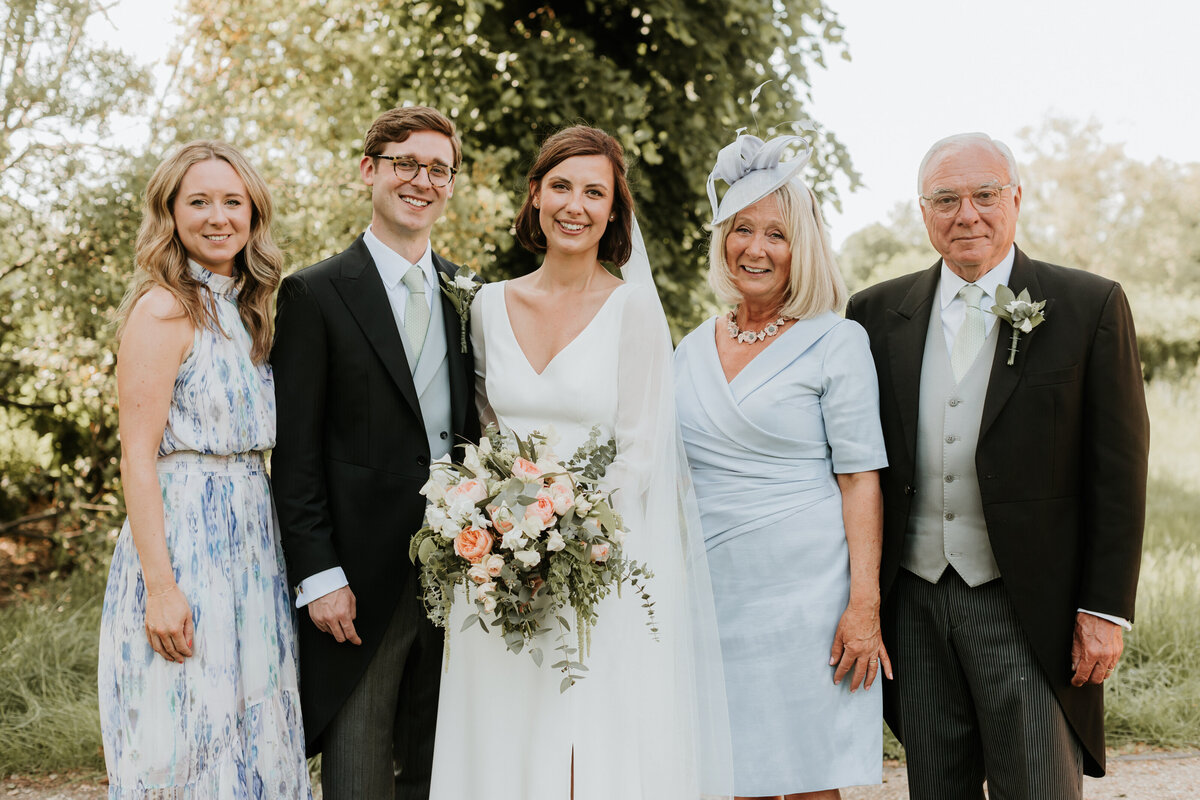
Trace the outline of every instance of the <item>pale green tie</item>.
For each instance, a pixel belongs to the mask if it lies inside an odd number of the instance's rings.
[[[960,289],[958,296],[963,298],[966,305],[965,317],[954,342],[951,357],[951,363],[956,383],[960,381],[975,360],[985,340],[985,323],[984,314],[979,305],[985,291],[975,284],[967,284]]]
[[[430,318],[430,309],[426,298],[424,274],[420,266],[413,265],[403,277],[403,281],[409,292],[405,307],[404,330],[412,351],[413,366],[419,361]]]

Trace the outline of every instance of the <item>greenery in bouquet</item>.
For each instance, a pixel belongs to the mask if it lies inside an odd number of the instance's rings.
[[[461,464],[447,458],[436,461],[421,492],[428,500],[424,525],[411,539],[410,558],[418,563],[428,617],[439,627],[447,628],[457,586],[476,608],[463,622],[462,631],[476,624],[503,637],[509,650],[518,654],[528,645],[533,661],[541,667],[544,655],[534,638],[557,628],[560,659],[551,666],[564,672],[561,692],[581,678],[592,628],[598,620],[598,603],[628,582],[642,599],[651,633],[656,634],[653,604],[646,587],[650,570],[624,556],[625,531],[622,519],[612,508],[611,494],[602,490],[599,483],[616,452],[612,438],[601,445],[598,427],[567,463],[560,462],[552,451],[552,434],[535,431],[523,439],[511,433],[501,434],[490,424],[478,445],[463,444]],[[564,612],[569,606],[574,612],[578,647],[572,647],[567,635],[572,628]]]

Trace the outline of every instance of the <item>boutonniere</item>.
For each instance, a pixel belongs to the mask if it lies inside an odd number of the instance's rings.
[[[1045,320],[1043,310],[1047,301],[1032,301],[1027,288],[1022,290],[1019,295],[1015,295],[1011,289],[1001,283],[996,290],[997,304],[992,307],[991,312],[998,317],[1008,322],[1012,329],[1011,340],[1007,365],[1013,365],[1018,346],[1020,333],[1028,333]]]
[[[478,277],[468,266],[461,266],[452,279],[444,273],[439,272],[442,292],[450,299],[460,319],[460,347],[463,354],[467,354],[467,328],[470,316],[470,308],[474,297],[482,284],[478,281]]]

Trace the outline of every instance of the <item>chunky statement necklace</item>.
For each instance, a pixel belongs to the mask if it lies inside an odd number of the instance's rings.
[[[727,314],[726,324],[728,333],[731,338],[741,343],[752,344],[777,335],[791,318],[782,316],[774,322],[769,324],[760,331],[741,331],[736,322],[736,307]]]

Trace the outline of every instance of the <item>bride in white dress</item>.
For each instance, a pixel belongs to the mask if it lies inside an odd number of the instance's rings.
[[[471,310],[480,418],[522,435],[552,427],[559,437],[555,454],[568,459],[595,425],[616,440],[617,454],[603,481],[627,527],[626,554],[655,572],[648,584],[659,634],[651,634],[640,598],[629,586],[601,602],[582,680],[560,693],[561,672],[553,668],[557,632],[539,644],[547,657],[539,668],[526,653],[510,653],[499,636],[461,623],[474,609],[459,595],[447,630],[449,656],[441,684],[431,795],[432,800],[688,800],[728,796],[731,782],[724,686],[702,538],[682,463],[672,397],[670,336],[633,216],[621,145],[602,131],[577,125],[548,138],[529,173],[529,195],[516,221],[519,242],[546,257],[539,269],[524,277],[482,287]],[[624,283],[603,268],[601,260],[623,265]]]

